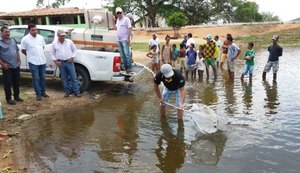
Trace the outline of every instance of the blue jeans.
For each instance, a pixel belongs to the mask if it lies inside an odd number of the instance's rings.
[[[131,55],[130,46],[127,42],[126,40],[122,41],[118,41],[119,47],[119,52],[121,57],[126,69],[132,68],[131,67]]]
[[[32,76],[32,81],[34,89],[36,96],[42,96],[40,95],[45,94],[45,80],[46,64],[40,65],[35,65],[31,63],[29,63],[29,68],[31,72]]]
[[[62,61],[61,63],[60,70],[61,77],[63,85],[64,91],[68,94],[72,93],[72,92],[76,94],[80,93],[80,91],[77,79],[75,70],[75,66],[73,62],[66,62]]]
[[[246,64],[244,68],[244,70],[243,74],[246,75],[248,74],[251,75],[253,74],[254,65],[250,65]]]
[[[165,87],[164,86],[162,93],[163,100],[166,102],[169,102],[170,96],[173,95],[175,96],[176,100],[176,106],[179,107],[180,107],[181,96],[180,93],[179,89],[171,91],[169,90]],[[161,102],[161,106],[166,106],[166,104],[162,103]]]

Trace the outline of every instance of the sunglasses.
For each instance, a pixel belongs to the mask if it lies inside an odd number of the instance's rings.
[[[115,13],[118,14],[118,15],[122,13],[120,12]]]

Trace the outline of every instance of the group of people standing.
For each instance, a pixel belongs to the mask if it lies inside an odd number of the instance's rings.
[[[181,72],[185,74],[185,78],[188,79],[190,74],[191,79],[195,79],[198,73],[199,80],[203,80],[203,75],[205,70],[208,79],[210,75],[209,70],[211,66],[214,75],[214,79],[217,79],[217,67],[219,67],[223,70],[223,66],[226,60],[230,79],[233,79],[234,75],[234,61],[239,55],[241,51],[238,46],[233,43],[233,38],[231,34],[227,34],[226,39],[223,44],[219,41],[219,37],[217,34],[214,38],[209,34],[205,37],[206,43],[199,45],[198,50],[196,47],[196,43],[192,36],[192,33],[185,34],[183,37],[183,41],[180,44],[178,49],[176,44],[170,44],[171,37],[168,34],[165,38],[165,44],[161,47],[160,42],[158,38],[156,32],[152,36],[153,38],[149,42],[149,53],[145,54],[152,59],[152,71],[159,71],[160,63],[165,64],[167,63],[173,65],[171,66],[175,68],[179,68]]]
[[[165,38],[165,44],[161,45],[156,33],[154,33],[151,40],[149,42],[149,52],[145,55],[151,58],[152,68],[153,71],[159,71],[161,63],[164,64],[168,63],[174,68],[180,69],[180,71],[184,74],[186,79],[196,79],[197,74],[200,81],[204,80],[203,79],[204,72],[206,72],[207,79],[209,79],[210,71],[210,67],[212,69],[215,81],[217,78],[217,67],[224,71],[224,65],[226,62],[229,79],[233,81],[235,73],[235,61],[241,52],[240,48],[234,43],[232,35],[228,33],[224,42],[219,41],[219,37],[217,34],[214,38],[209,34],[205,37],[206,43],[199,45],[198,49],[195,47],[196,43],[192,36],[192,33],[185,34],[181,43],[178,49],[176,44],[170,44],[171,37],[168,34]],[[243,58],[245,61],[245,68],[241,76],[241,80],[243,80],[245,75],[249,75],[249,80],[252,81],[252,76],[254,65],[254,59],[255,55],[254,44],[253,42],[249,42]],[[282,56],[282,48],[276,44],[279,38],[276,34],[272,39],[277,46],[270,46],[274,49],[267,49],[270,51],[270,56],[276,58],[271,58],[266,66],[262,77],[265,81],[266,72],[268,72],[270,67],[274,67],[274,81],[276,81],[277,63],[269,63],[273,61],[277,61],[279,56]]]
[[[1,28],[0,47],[0,64],[2,68],[3,76],[3,80],[6,99],[7,104],[14,105],[18,102],[23,102],[23,100],[20,96],[19,82],[20,78],[20,69],[21,61],[19,51],[16,40],[10,37],[10,31],[8,27],[4,26]],[[45,42],[43,36],[39,35],[36,25],[33,23],[28,23],[28,34],[21,39],[21,51],[26,57],[32,77],[32,83],[35,93],[37,101],[41,101],[42,97],[47,98],[50,96],[46,93],[45,77],[46,71],[46,60],[44,52]],[[51,55],[53,60],[59,69],[65,93],[64,97],[68,97],[72,92],[77,97],[81,97],[79,87],[76,76],[74,62],[74,55],[77,49],[72,41],[65,38],[66,34],[62,29],[57,31],[58,40],[54,41],[51,47]],[[11,86],[13,89],[14,100],[12,97]]]
[[[151,63],[155,65],[153,69],[158,71],[154,79],[154,90],[161,104],[160,105],[161,116],[165,115],[166,110],[165,110],[171,95],[175,95],[176,101],[176,106],[178,109],[178,119],[182,121],[184,101],[186,93],[185,88],[185,80],[188,79],[188,74],[191,73],[191,78],[194,79],[197,71],[200,81],[203,77],[204,70],[206,70],[207,78],[209,80],[209,67],[212,67],[214,75],[214,81],[217,77],[217,66],[223,69],[224,62],[227,61],[227,68],[230,80],[234,81],[235,61],[241,52],[240,48],[233,43],[233,38],[231,34],[226,34],[226,39],[222,45],[218,40],[220,38],[216,35],[213,40],[209,33],[205,38],[207,42],[204,44],[200,45],[198,51],[195,50],[195,42],[192,38],[192,34],[190,32],[188,35],[184,35],[184,39],[180,45],[180,50],[176,50],[176,45],[172,44],[172,49],[169,42],[171,37],[166,36],[166,43],[163,47],[161,55],[160,52],[160,43],[157,37],[157,34],[153,34],[153,38],[149,41],[149,48],[151,51],[146,55],[151,58],[156,60]],[[272,45],[268,47],[269,57],[264,69],[261,80],[266,81],[266,73],[273,69],[273,81],[276,82],[278,68],[279,66],[279,57],[282,56],[282,49],[278,44],[279,36],[275,35],[272,38]],[[251,83],[253,74],[255,53],[253,42],[249,42],[243,58],[245,61],[245,65],[243,73],[241,75],[241,81],[244,81],[244,76],[249,74],[249,83]],[[159,85],[163,82],[164,86],[162,93],[160,92]],[[176,68],[175,61],[180,65],[180,71],[173,68]],[[163,65],[160,67],[160,54],[161,56]],[[185,79],[182,74],[183,69],[185,69]],[[164,53],[166,47],[169,47],[168,52]],[[160,70],[157,70],[159,66]]]

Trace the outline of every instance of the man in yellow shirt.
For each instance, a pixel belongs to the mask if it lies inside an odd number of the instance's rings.
[[[212,37],[209,33],[206,38],[203,38],[207,40],[207,42],[204,46],[204,52],[206,68],[207,79],[209,79],[209,66],[212,66],[213,71],[214,75],[214,79],[218,78],[217,77],[217,73],[216,70],[214,54],[215,54],[216,46],[215,42],[212,39]]]

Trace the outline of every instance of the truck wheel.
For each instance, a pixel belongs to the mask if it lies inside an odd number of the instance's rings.
[[[80,89],[81,92],[85,91],[90,87],[91,83],[90,77],[88,71],[83,67],[76,65],[78,66],[75,66],[76,73],[78,82]]]

